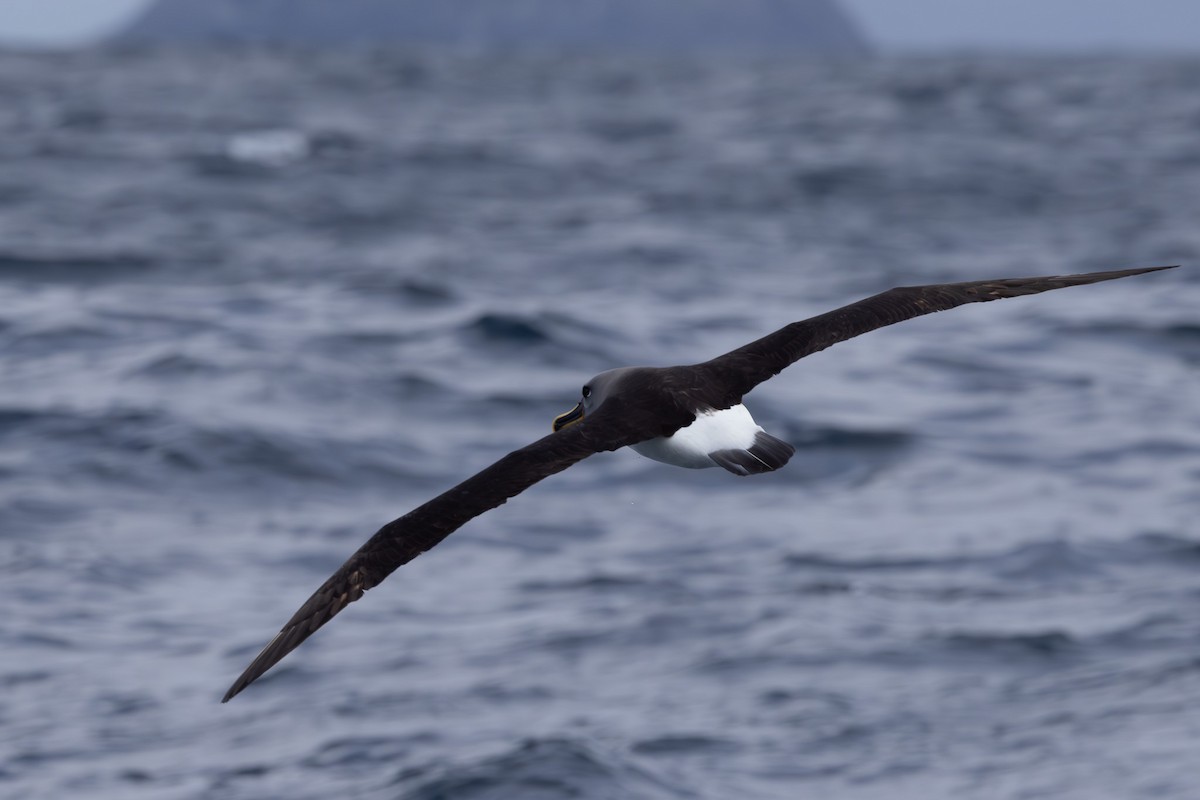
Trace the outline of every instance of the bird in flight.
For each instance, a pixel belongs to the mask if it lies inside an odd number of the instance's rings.
[[[1073,275],[976,281],[895,288],[783,328],[707,362],[675,367],[626,367],[603,372],[584,384],[578,405],[554,420],[552,433],[512,453],[440,495],[381,528],[306,601],[230,687],[222,703],[237,695],[348,605],[400,567],[431,548],[468,521],[500,505],[536,483],[596,453],[628,446],[648,458],[687,468],[720,467],[741,476],[776,470],[788,462],[795,448],[759,428],[741,401],[745,394],[801,358],[873,330],[916,317],[967,304],[1016,297],[1174,268],[1163,266]]]

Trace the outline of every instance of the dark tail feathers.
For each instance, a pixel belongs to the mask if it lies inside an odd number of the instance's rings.
[[[773,471],[785,465],[794,453],[795,447],[763,431],[759,431],[752,446],[747,449],[726,449],[712,452],[708,455],[719,465],[735,475],[743,476]]]

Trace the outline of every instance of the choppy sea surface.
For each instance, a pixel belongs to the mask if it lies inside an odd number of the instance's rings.
[[[0,798],[402,798],[406,800],[840,798],[1197,798],[1200,717],[1200,60],[937,58],[836,63],[459,56],[398,52],[132,51],[0,56]],[[616,365],[699,362],[786,324],[895,285],[1119,268],[1181,262],[1185,269],[937,314],[863,336],[802,361],[747,398],[760,424],[800,448],[786,470],[754,478],[676,469],[624,452],[595,456],[473,522],[376,588],[229,705],[218,704],[229,683],[311,591],[379,526],[546,432],[592,374]]]

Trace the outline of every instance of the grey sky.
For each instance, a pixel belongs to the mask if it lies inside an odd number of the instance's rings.
[[[886,49],[967,48],[1200,50],[1200,0],[841,0],[856,15],[874,41]],[[0,0],[0,40],[49,44],[79,42],[110,29],[149,1],[145,0]]]
[[[1077,49],[1200,50],[1200,0],[842,0],[852,10],[877,43],[890,48],[973,47],[1036,49]]]
[[[105,32],[146,4],[146,0],[0,0],[0,39],[44,43],[70,42],[84,40]]]

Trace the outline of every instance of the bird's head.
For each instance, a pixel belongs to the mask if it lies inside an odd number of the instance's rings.
[[[623,377],[632,368],[620,368],[601,373],[590,380],[582,387],[580,401],[573,409],[556,417],[553,422],[553,430],[557,432],[581,421],[601,406],[608,398],[616,393]]]

